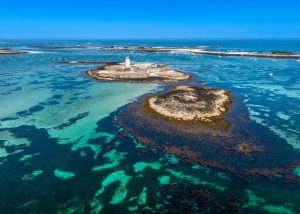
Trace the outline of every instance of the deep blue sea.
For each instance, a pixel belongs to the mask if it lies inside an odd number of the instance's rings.
[[[300,60],[245,57],[223,57],[177,52],[167,52],[163,53],[115,51],[99,50],[100,47],[111,45],[130,46],[142,45],[153,46],[188,47],[207,45],[211,50],[260,51],[290,51],[300,54],[300,40],[292,39],[237,40],[233,39],[221,40],[203,39],[201,40],[0,40],[0,48],[8,48],[31,51],[27,54],[13,55],[0,55],[0,213],[248,213],[300,213]],[[165,84],[149,83],[130,83],[93,81],[84,74],[86,70],[97,67],[97,65],[69,65],[55,63],[62,61],[123,61],[128,54],[133,62],[150,62],[166,64],[176,69],[192,74],[194,82],[204,79],[205,85],[229,90],[245,109],[247,120],[252,121],[250,129],[261,139],[268,141],[269,148],[275,148],[278,159],[266,158],[263,164],[265,169],[256,171],[267,176],[259,176],[250,179],[241,177],[229,170],[223,170],[212,167],[184,162],[175,154],[146,152],[148,148],[128,132],[125,137],[126,128],[113,123],[121,110],[129,104],[136,101],[143,95],[163,90]],[[30,48],[31,45],[67,46],[82,45],[88,48],[45,49]],[[250,163],[256,164],[256,158],[249,158]],[[287,163],[293,157],[294,162]]]

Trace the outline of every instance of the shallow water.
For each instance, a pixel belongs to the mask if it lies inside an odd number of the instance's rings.
[[[0,55],[0,189],[0,213],[7,213],[90,213],[119,213],[148,211],[149,212],[165,212],[183,209],[187,204],[194,209],[191,213],[222,211],[227,210],[235,211],[235,206],[228,202],[234,202],[242,213],[258,212],[263,213],[300,213],[300,188],[299,181],[294,183],[261,179],[246,181],[229,173],[204,166],[186,163],[174,155],[152,152],[123,129],[114,123],[122,106],[135,101],[139,97],[145,94],[161,90],[163,86],[158,84],[117,83],[97,82],[85,77],[84,71],[96,65],[61,65],[54,62],[77,60],[122,61],[128,53],[133,61],[162,63],[193,74],[195,80],[204,80],[206,85],[219,87],[227,89],[238,95],[244,106],[248,109],[250,119],[265,127],[257,130],[259,136],[270,135],[271,143],[281,143],[278,148],[287,146],[293,149],[293,155],[300,151],[300,62],[296,60],[284,60],[235,57],[231,58],[181,53],[155,53],[112,51],[102,51],[95,48],[105,45],[131,45],[180,46],[210,45],[212,49],[254,51],[263,51],[284,50],[300,53],[300,40],[224,40],[146,41],[48,41],[26,40],[24,41],[13,41],[1,46],[33,51],[29,54],[9,56]],[[87,45],[88,49],[59,49],[51,50],[29,49],[27,45]],[[197,190],[201,201],[195,201],[195,197],[189,194],[193,190]],[[276,160],[279,166],[287,160]],[[186,202],[179,205],[178,200],[182,201],[183,195]],[[294,174],[300,174],[296,165]],[[269,77],[268,73],[273,73],[273,77]],[[205,204],[209,199],[210,205]]]

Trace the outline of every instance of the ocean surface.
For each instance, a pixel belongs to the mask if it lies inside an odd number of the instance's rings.
[[[31,51],[29,54],[11,55],[0,55],[0,213],[227,213],[300,213],[300,162],[296,160],[300,153],[300,60],[244,57],[221,57],[177,52],[157,53],[98,50],[99,47],[111,45],[134,46],[138,45],[157,46],[188,47],[208,45],[211,50],[260,51],[290,51],[300,54],[300,40],[293,39],[287,40],[202,40],[99,40],[0,40],[0,48],[8,48]],[[288,175],[276,174],[275,178],[258,177],[254,179],[245,179],[227,171],[201,165],[184,162],[174,154],[145,152],[149,148],[140,142],[124,128],[114,122],[123,108],[143,95],[162,91],[166,84],[108,82],[94,81],[85,75],[86,70],[97,67],[97,65],[68,65],[55,63],[62,61],[123,61],[128,54],[133,62],[152,62],[166,64],[176,69],[193,74],[193,83],[203,79],[207,86],[223,88],[232,92],[245,108],[247,116],[255,125],[257,135],[266,137],[275,148],[287,148],[295,160]],[[288,152],[277,151],[279,160],[267,159],[264,164],[268,166],[285,167],[286,159],[290,158]],[[82,49],[46,49],[30,48],[31,45],[61,45],[66,46],[81,45],[89,47]],[[298,178],[290,181],[289,175]]]

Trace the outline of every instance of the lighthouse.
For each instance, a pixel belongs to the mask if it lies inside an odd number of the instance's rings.
[[[125,67],[126,69],[130,69],[131,65],[130,59],[129,56],[126,56],[125,59]]]

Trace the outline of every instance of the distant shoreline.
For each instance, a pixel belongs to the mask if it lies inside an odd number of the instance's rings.
[[[296,54],[291,52],[282,51],[262,52],[254,52],[226,51],[212,51],[206,50],[207,46],[203,46],[192,48],[183,48],[161,47],[146,47],[142,46],[138,47],[123,47],[114,46],[105,48],[99,48],[103,50],[134,51],[155,52],[168,52],[172,51],[179,52],[188,52],[198,54],[202,54],[220,56],[229,56],[227,57],[233,56],[250,57],[267,58],[288,59],[300,59],[300,54]]]

